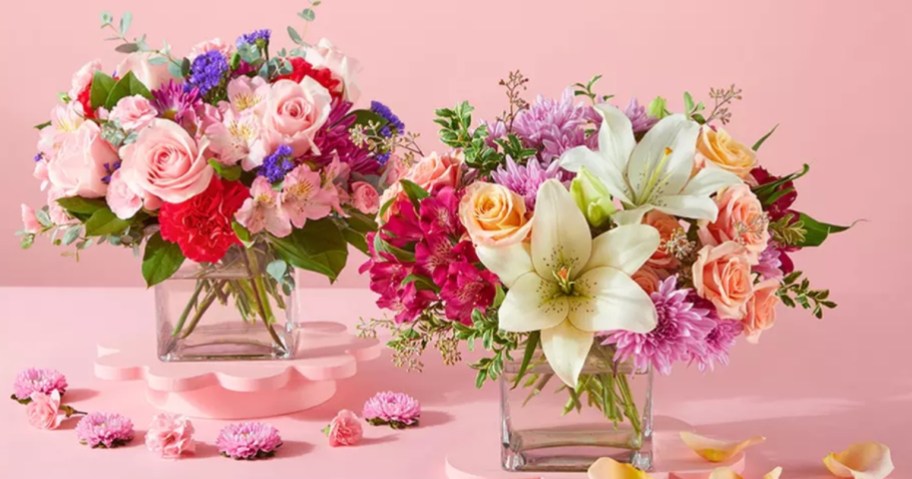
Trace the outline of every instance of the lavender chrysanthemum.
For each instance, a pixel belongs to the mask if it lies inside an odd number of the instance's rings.
[[[184,125],[195,121],[197,109],[202,106],[202,102],[198,88],[194,88],[186,89],[183,84],[172,81],[165,85],[152,91],[153,98],[152,105],[159,113],[160,117],[174,121],[179,124]]]
[[[99,447],[110,448],[122,446],[130,442],[134,436],[133,424],[131,420],[119,414],[111,413],[92,412],[83,417],[74,429],[80,443],[95,448]]]
[[[638,135],[646,132],[654,126],[658,121],[658,119],[652,117],[647,114],[645,107],[639,104],[637,98],[632,98],[624,112],[631,122],[634,134]]]
[[[761,275],[765,279],[781,278],[783,275],[782,267],[781,252],[775,244],[770,243],[767,247],[759,256],[758,263],[752,267],[752,271]]]
[[[643,334],[626,331],[609,331],[602,344],[614,344],[616,348],[615,359],[619,361],[633,360],[634,366],[639,370],[651,365],[662,374],[669,374],[673,363],[692,359],[697,354],[703,352],[704,340],[717,324],[709,317],[709,310],[695,307],[694,302],[689,298],[690,288],[677,289],[677,276],[671,276],[660,283],[658,290],[650,295],[657,312],[657,325],[651,332]]]
[[[288,145],[281,145],[271,154],[264,158],[263,162],[258,174],[267,178],[270,182],[275,183],[283,180],[286,174],[292,170],[296,165],[292,153],[292,148]]]
[[[366,401],[363,408],[362,416],[369,423],[373,425],[389,425],[394,428],[399,429],[406,427],[416,426],[420,418],[421,410],[420,403],[414,398],[406,394],[387,391],[377,393]]]
[[[714,370],[715,364],[728,365],[729,351],[735,340],[742,332],[743,326],[740,321],[719,318],[712,304],[704,299],[697,297],[695,293],[691,293],[690,298],[694,303],[695,307],[707,311],[709,319],[715,324],[703,340],[703,346],[699,351],[695,351],[691,360],[696,363],[700,371]]]
[[[257,422],[244,422],[229,425],[222,429],[217,437],[216,444],[221,455],[238,460],[249,460],[265,458],[273,456],[278,448],[283,444],[278,431],[275,427],[268,424]]]
[[[185,89],[189,91],[194,88],[198,88],[200,94],[205,95],[222,84],[230,68],[227,60],[223,54],[217,50],[213,50],[197,56],[193,61],[190,68],[189,77],[185,85]]]
[[[534,210],[538,190],[543,183],[550,179],[561,179],[561,172],[558,162],[552,162],[546,168],[542,167],[538,160],[530,157],[526,165],[517,165],[512,158],[507,157],[506,165],[500,167],[490,175],[493,181],[504,186],[523,197],[528,210]]]
[[[53,391],[58,391],[60,395],[64,394],[68,386],[66,378],[63,374],[56,370],[44,368],[29,368],[19,372],[16,377],[13,386],[13,394],[16,400],[25,401],[34,393],[49,394]]]
[[[520,112],[513,122],[512,131],[523,140],[528,147],[540,149],[542,160],[548,163],[557,158],[568,149],[583,145],[593,148],[597,147],[597,135],[587,134],[587,130],[596,130],[602,119],[595,109],[587,105],[574,103],[574,96],[572,90],[566,89],[559,100],[550,99],[539,96],[529,108]]]
[[[257,40],[261,40],[265,42],[269,42],[271,35],[271,29],[259,29],[247,34],[244,34],[237,38],[236,45],[239,49],[243,44],[255,44]]]

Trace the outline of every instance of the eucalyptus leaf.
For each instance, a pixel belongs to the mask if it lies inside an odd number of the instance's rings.
[[[292,41],[297,44],[301,45],[305,43],[299,33],[292,26],[288,26],[287,29],[288,34]]]
[[[62,243],[65,245],[70,245],[78,239],[80,234],[82,230],[82,225],[74,225],[67,229],[62,237]]]
[[[288,271],[288,264],[283,260],[279,259],[271,262],[266,266],[266,272],[275,280],[280,283],[284,281],[284,277]]]
[[[115,47],[115,51],[127,54],[136,52],[141,50],[140,45],[136,43],[128,42],[130,43],[124,43]]]
[[[314,21],[315,19],[315,12],[312,8],[307,8],[298,13],[300,17],[309,22]]]
[[[129,29],[132,23],[133,17],[131,12],[127,11],[122,16],[120,20],[119,29],[121,35],[125,36]]]

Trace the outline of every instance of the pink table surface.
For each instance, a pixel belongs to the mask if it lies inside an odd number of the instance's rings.
[[[23,408],[8,400],[0,403],[0,478],[78,478],[129,472],[131,479],[292,477],[311,478],[444,478],[444,459],[450,445],[498,434],[497,393],[493,386],[480,391],[473,388],[473,372],[465,367],[443,367],[433,353],[427,355],[424,374],[408,373],[391,365],[388,354],[364,365],[356,377],[339,382],[340,392],[326,404],[305,412],[268,420],[279,428],[286,443],[276,458],[267,461],[237,462],[218,457],[213,442],[224,421],[196,420],[197,438],[203,442],[196,457],[178,461],[161,460],[146,451],[141,436],[155,410],[145,402],[141,382],[117,383],[96,379],[92,372],[96,333],[104,329],[126,333],[146,331],[153,342],[153,293],[138,289],[1,288],[0,295],[3,317],[0,323],[0,386],[9,387],[17,370],[33,365],[57,368],[67,374],[72,388],[65,397],[80,410],[118,411],[134,419],[138,438],[128,447],[116,450],[91,450],[76,443],[72,420],[59,431],[39,431],[27,425]],[[678,368],[673,375],[656,380],[656,414],[684,420],[703,434],[741,438],[762,433],[769,440],[749,453],[746,478],[754,478],[780,464],[785,469],[784,478],[831,478],[821,466],[820,458],[853,442],[872,439],[891,445],[897,469],[892,478],[907,477],[912,447],[912,362],[909,358],[907,315],[912,299],[847,294],[840,298],[843,306],[822,322],[792,311],[782,311],[777,327],[763,337],[760,345],[738,344],[729,367],[704,375],[692,368]],[[364,443],[351,448],[330,448],[319,431],[339,408],[359,410],[366,397],[385,388],[414,394],[424,405],[421,428],[402,431],[367,426]],[[358,289],[302,290],[303,311],[314,320],[340,321],[354,327],[359,317],[378,316],[370,291]]]

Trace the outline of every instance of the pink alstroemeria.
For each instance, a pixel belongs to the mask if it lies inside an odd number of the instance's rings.
[[[237,113],[229,108],[223,115],[223,121],[219,123],[214,123],[206,129],[205,134],[211,140],[210,149],[217,154],[217,161],[225,165],[233,165],[239,162],[245,171],[249,171],[262,164],[265,152],[260,136],[260,119],[252,112]]]
[[[338,184],[347,182],[351,172],[351,169],[349,165],[340,161],[338,154],[334,154],[331,162],[322,168],[321,183],[321,187],[326,192],[333,210],[337,212],[340,216],[346,217],[348,216],[342,208],[341,203],[350,201],[350,196],[347,190]]]
[[[296,228],[303,228],[307,220],[314,220],[323,218],[329,215],[334,204],[338,199],[332,194],[336,191],[323,188],[321,177],[320,173],[313,171],[306,165],[300,165],[287,174],[284,180],[281,209]]]
[[[289,218],[283,209],[279,193],[274,190],[270,182],[265,177],[259,176],[253,182],[250,191],[252,197],[247,199],[235,215],[238,222],[249,230],[252,235],[264,230],[278,237],[285,237],[291,233],[291,226]]]

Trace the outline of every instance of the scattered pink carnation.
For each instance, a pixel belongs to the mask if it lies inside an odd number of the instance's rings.
[[[67,416],[61,409],[61,397],[59,391],[54,390],[49,394],[37,392],[32,394],[26,410],[29,423],[34,427],[47,430],[56,429]]]
[[[154,416],[148,431],[145,436],[145,444],[150,451],[165,459],[178,459],[183,453],[193,453],[195,449],[195,443],[192,437],[195,428],[187,417],[163,413]]]
[[[251,460],[272,457],[282,444],[282,440],[277,429],[271,425],[259,422],[244,422],[229,425],[221,430],[216,441],[216,445],[223,456],[239,460]]]
[[[357,444],[363,438],[363,430],[361,422],[357,415],[353,412],[349,410],[343,409],[337,413],[330,423],[324,430],[328,437],[330,446],[334,447],[343,446],[349,446]]]
[[[404,393],[396,393],[387,391],[377,393],[366,401],[364,405],[362,415],[367,422],[373,425],[390,425],[394,430],[418,425],[421,412],[420,403],[414,398]]]
[[[18,373],[13,386],[14,392],[14,399],[20,401],[25,401],[29,399],[33,393],[38,393],[49,395],[56,390],[61,396],[65,393],[68,386],[66,378],[63,374],[56,370],[43,368],[28,368]]]
[[[75,430],[79,443],[95,448],[101,447],[106,448],[113,448],[122,446],[132,441],[134,435],[133,424],[131,420],[119,414],[114,413],[92,412],[83,417],[77,425]]]

